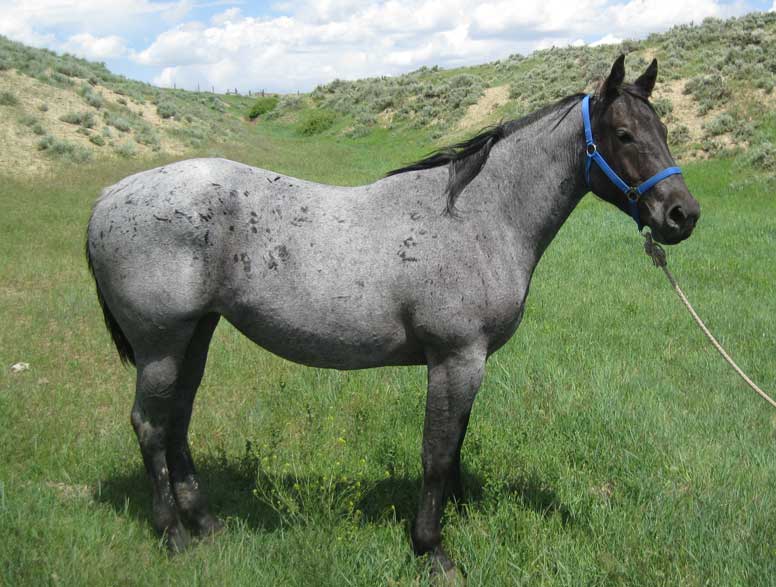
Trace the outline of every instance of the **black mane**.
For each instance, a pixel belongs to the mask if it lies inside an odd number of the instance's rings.
[[[407,172],[430,169],[449,165],[449,178],[446,190],[446,213],[455,215],[455,203],[465,188],[479,173],[487,160],[493,146],[503,139],[543,117],[555,111],[566,109],[563,115],[556,123],[554,129],[585,94],[574,94],[523,117],[486,128],[473,137],[465,141],[445,147],[433,152],[423,159],[405,167],[391,171],[385,176],[391,176]]]

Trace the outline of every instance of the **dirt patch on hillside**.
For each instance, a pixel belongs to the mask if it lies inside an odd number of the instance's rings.
[[[457,130],[463,130],[483,127],[490,121],[489,119],[496,110],[508,102],[510,90],[508,85],[502,85],[489,88],[485,90],[483,96],[474,104],[470,106],[466,113],[458,123]]]
[[[384,128],[388,128],[392,125],[396,112],[393,108],[388,108],[382,112],[377,115],[377,120],[379,125]]]
[[[114,148],[131,141],[138,157],[152,155],[152,147],[136,142],[133,132],[121,132],[114,128],[104,131],[103,108],[99,109],[89,105],[77,91],[79,87],[85,80],[74,79],[75,85],[67,88],[55,87],[28,76],[10,70],[0,72],[0,91],[6,91],[17,97],[18,105],[0,107],[0,173],[35,175],[50,169],[53,161],[52,157],[38,146],[42,138],[47,135],[89,151],[97,158],[113,158],[118,156]],[[185,148],[182,143],[169,137],[165,130],[182,124],[176,121],[159,117],[155,106],[150,104],[138,104],[128,99],[126,107],[118,101],[125,98],[106,88],[98,86],[93,90],[101,94],[106,104],[120,110],[126,108],[139,115],[158,132],[161,151],[175,154],[182,153]],[[94,121],[92,129],[85,129],[62,121],[60,117],[74,113],[91,113]],[[100,147],[89,140],[92,135],[102,136],[106,144]]]
[[[653,97],[653,99],[669,99],[672,105],[672,114],[674,124],[678,123],[687,127],[689,131],[690,140],[695,141],[700,140],[703,135],[703,124],[709,116],[701,117],[698,113],[698,105],[691,95],[684,94],[685,80],[678,80],[664,81],[656,85]]]

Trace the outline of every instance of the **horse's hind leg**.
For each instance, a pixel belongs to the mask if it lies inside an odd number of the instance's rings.
[[[423,438],[423,480],[418,514],[412,530],[413,546],[417,555],[428,554],[436,567],[441,567],[447,574],[455,567],[446,554],[441,543],[441,518],[448,495],[457,488],[460,482],[459,466],[461,448],[473,402],[483,377],[486,354],[484,346],[475,345],[469,348],[443,352],[428,352],[428,393]]]
[[[172,487],[171,470],[167,453],[170,446],[175,444],[173,431],[180,419],[177,413],[186,402],[182,400],[181,384],[189,379],[184,375],[187,351],[198,327],[198,322],[186,321],[137,334],[133,343],[137,368],[136,396],[131,416],[131,420],[137,436],[145,466],[151,480],[153,489],[153,523],[156,530],[165,536],[169,549],[174,552],[184,550],[190,541],[188,533],[181,522],[177,501]]]
[[[171,476],[172,486],[178,509],[184,520],[188,524],[200,535],[206,535],[218,532],[222,527],[222,523],[209,512],[207,500],[196,472],[188,441],[188,432],[195,396],[204,372],[210,341],[220,318],[219,314],[208,314],[199,321],[186,351],[180,376],[177,384],[175,405],[171,418],[170,434],[167,446],[167,461]]]

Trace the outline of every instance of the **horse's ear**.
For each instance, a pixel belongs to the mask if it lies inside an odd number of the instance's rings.
[[[607,99],[612,99],[619,95],[620,89],[624,81],[625,75],[625,70],[624,65],[625,55],[621,54],[615,61],[609,75],[600,88],[599,93],[601,96]]]
[[[658,67],[657,59],[653,59],[653,60],[644,73],[636,80],[634,85],[636,86],[644,93],[645,97],[649,98],[654,88],[657,79]]]

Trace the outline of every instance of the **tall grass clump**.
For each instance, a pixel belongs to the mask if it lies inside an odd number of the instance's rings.
[[[776,173],[776,143],[767,140],[753,145],[743,154],[740,160],[743,164],[760,170],[769,172]]]
[[[177,108],[173,103],[169,102],[160,102],[157,106],[157,114],[163,119],[167,119],[172,118],[177,116],[178,112]]]
[[[704,124],[704,129],[706,133],[712,136],[717,136],[731,132],[736,128],[736,119],[728,112],[724,112]]]
[[[137,143],[148,146],[155,151],[159,151],[161,147],[160,137],[154,128],[149,125],[145,124],[135,130],[134,136]]]
[[[128,119],[118,114],[111,112],[105,112],[104,117],[105,124],[115,128],[121,132],[128,132],[131,130],[132,126]]]
[[[8,91],[2,91],[0,94],[0,106],[18,106],[19,102],[18,98],[12,93]]]
[[[248,117],[250,120],[254,120],[258,117],[268,113],[275,109],[280,101],[277,96],[265,96],[257,99],[248,112]]]
[[[31,115],[24,115],[20,120],[21,123],[31,129],[33,133],[37,135],[42,136],[46,134],[46,132],[42,125],[37,118]]]
[[[134,158],[137,154],[137,145],[133,141],[129,140],[116,146],[115,149],[116,154],[123,158]]]
[[[692,96],[698,103],[698,110],[699,114],[704,115],[713,109],[725,103],[731,97],[731,91],[722,75],[715,74],[701,75],[692,78],[685,84],[684,93]]]
[[[86,128],[93,128],[95,125],[95,120],[92,112],[71,112],[60,116],[60,120],[69,124],[77,125]]]
[[[53,156],[79,163],[83,163],[92,159],[92,153],[89,149],[49,135],[46,135],[38,141],[37,146],[38,150],[43,151]]]
[[[331,111],[319,109],[314,109],[306,111],[302,114],[301,118],[296,127],[298,133],[305,136],[310,136],[319,134],[327,130],[332,127],[337,117],[335,113]]]

